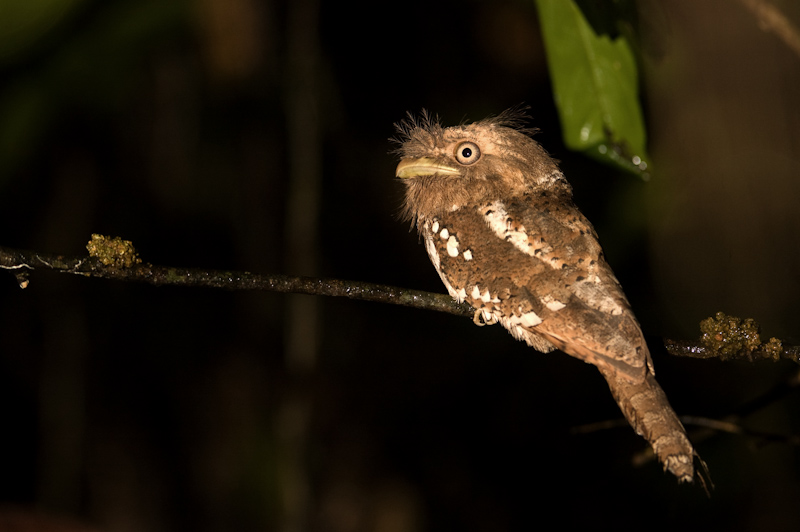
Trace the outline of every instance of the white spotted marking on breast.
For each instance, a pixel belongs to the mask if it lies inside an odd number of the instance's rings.
[[[457,257],[459,253],[458,246],[458,242],[457,238],[452,234],[447,241],[446,247],[448,255],[452,257]]]
[[[463,289],[456,291],[441,269],[441,264],[434,237],[431,233],[425,234],[425,247],[431,261],[447,290],[450,295],[459,302],[463,302],[466,297],[466,291]]]
[[[431,231],[436,234],[439,230],[439,224],[438,220],[434,219],[431,227]]]
[[[463,252],[463,257],[465,261],[467,261],[472,260],[473,256],[471,250],[468,249]]]
[[[446,240],[449,236],[449,232],[447,228],[443,228],[440,233],[441,238]]]

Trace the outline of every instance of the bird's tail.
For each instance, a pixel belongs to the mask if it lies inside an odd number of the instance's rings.
[[[652,447],[655,454],[667,470],[677,477],[680,482],[691,482],[695,479],[694,458],[698,456],[687,436],[684,428],[668,401],[666,395],[650,371],[646,371],[646,378],[640,383],[632,383],[615,371],[598,367],[607,381],[613,395],[625,417],[636,432],[647,440]],[[702,475],[700,480],[705,485]]]

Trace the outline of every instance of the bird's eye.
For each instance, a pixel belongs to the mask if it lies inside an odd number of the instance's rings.
[[[479,147],[473,142],[466,141],[461,143],[456,147],[455,154],[456,160],[463,165],[471,165],[475,163],[480,159],[481,155]]]

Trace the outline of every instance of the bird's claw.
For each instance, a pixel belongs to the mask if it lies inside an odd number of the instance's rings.
[[[473,321],[475,325],[481,327],[485,325],[495,325],[498,321],[497,317],[493,315],[486,315],[488,314],[485,310],[481,309],[477,309],[474,314]]]

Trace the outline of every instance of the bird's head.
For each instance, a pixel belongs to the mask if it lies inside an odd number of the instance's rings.
[[[529,136],[529,131],[521,128],[525,116],[517,111],[507,111],[498,116],[470,124],[444,128],[424,111],[420,120],[412,116],[397,125],[399,136],[401,161],[396,169],[396,176],[402,179],[407,188],[403,215],[417,225],[421,219],[500,198],[520,197],[527,193],[556,189],[569,194],[570,190],[555,162],[540,145]]]

